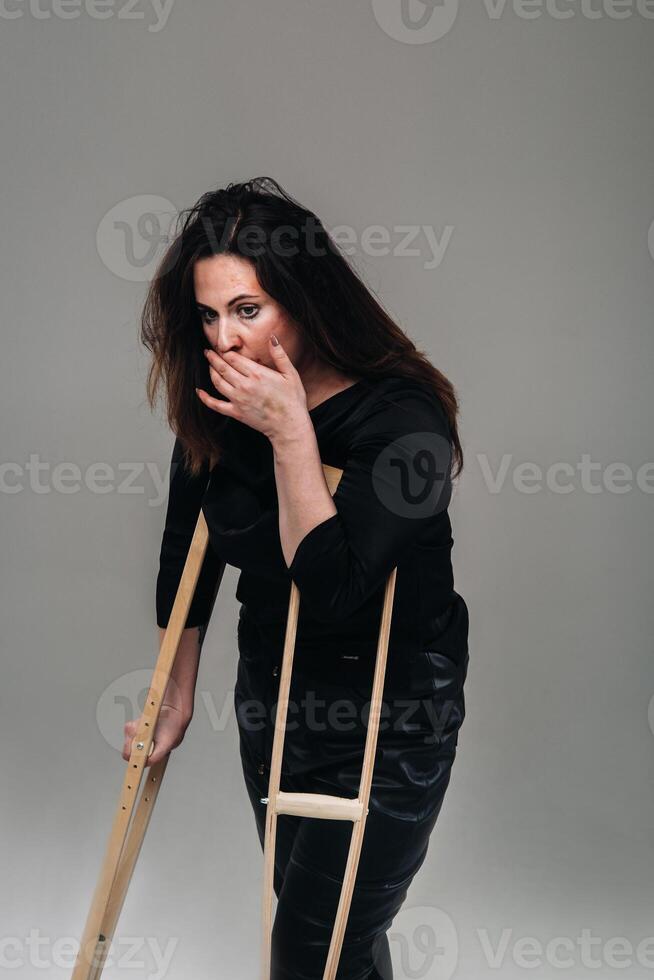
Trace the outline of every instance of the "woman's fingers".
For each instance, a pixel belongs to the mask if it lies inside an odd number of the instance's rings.
[[[124,727],[124,742],[122,756],[125,761],[128,761],[134,746],[134,742],[136,735],[137,722],[133,720],[126,723]],[[155,740],[153,739],[150,746],[149,754],[150,762],[154,751],[155,745]]]
[[[189,723],[181,711],[169,705],[163,705],[150,745],[145,765],[152,765],[157,763],[173,749],[179,745],[183,739]],[[124,724],[124,743],[122,757],[128,762],[135,745],[135,741],[139,735],[141,719],[134,719]]]
[[[154,765],[160,761],[166,755],[172,750],[173,746],[166,746],[158,744],[147,761],[146,765]]]
[[[146,761],[146,765],[152,765],[159,761],[165,753],[164,748],[165,747],[161,741],[153,739],[150,746],[148,757]],[[129,761],[134,745],[134,740],[135,736],[130,735],[125,741],[122,756],[125,761]],[[171,747],[169,746],[167,752]]]
[[[222,394],[229,398],[233,397],[236,390],[234,386],[225,379],[224,375],[210,367],[209,372],[210,378],[215,388]]]
[[[208,407],[225,415],[234,415],[234,409],[230,402],[223,400],[216,399],[200,388],[195,388],[196,393],[202,402]]]
[[[238,382],[260,378],[262,373],[271,370],[263,365],[234,351],[227,351],[222,355],[210,349],[205,349],[204,354],[211,368],[212,367],[230,384],[238,386]]]
[[[217,378],[225,382],[231,390],[247,377],[242,371],[238,371],[235,367],[228,363],[227,359],[210,350],[205,350],[205,356],[209,364],[209,368],[210,374],[214,374]]]
[[[131,746],[134,734],[135,734],[135,727],[136,723],[133,720],[126,723],[124,727],[124,742],[122,754],[122,758],[126,761],[128,761],[131,753]]]

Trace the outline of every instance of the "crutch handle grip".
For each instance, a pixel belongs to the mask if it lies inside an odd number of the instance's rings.
[[[154,738],[151,743],[150,748],[148,753],[148,757],[151,755],[154,749],[155,745]],[[132,741],[132,745],[136,740],[137,738],[136,735]]]

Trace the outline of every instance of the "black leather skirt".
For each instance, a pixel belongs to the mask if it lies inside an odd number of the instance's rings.
[[[402,680],[385,683],[368,812],[355,885],[337,973],[337,979],[393,978],[387,931],[405,899],[409,885],[426,857],[430,834],[436,822],[450,778],[465,709],[464,686],[468,668],[467,609],[454,605],[444,618],[442,640],[437,647],[411,656]],[[273,931],[271,980],[318,980],[322,978],[342,885],[352,828],[351,822],[283,815],[277,819],[274,886],[277,902]],[[345,660],[342,674],[347,681],[356,678],[356,684],[336,683],[332,670],[327,680],[319,672],[293,668],[284,744],[281,790],[329,794],[354,798],[358,795],[373,675],[349,673]],[[234,696],[243,773],[262,850],[263,846],[267,796],[281,661],[279,643],[269,644],[264,632],[239,630],[239,664]]]

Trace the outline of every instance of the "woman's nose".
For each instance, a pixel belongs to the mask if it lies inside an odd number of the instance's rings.
[[[224,354],[226,351],[240,348],[240,339],[236,331],[228,325],[223,325],[219,327],[209,327],[207,333],[207,338],[211,347],[220,354]]]

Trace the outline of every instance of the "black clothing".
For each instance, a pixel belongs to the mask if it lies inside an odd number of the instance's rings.
[[[338,980],[393,979],[387,930],[404,902],[410,883],[426,858],[430,835],[438,817],[451,774],[458,733],[464,714],[462,686],[464,676],[450,659],[432,652],[424,655],[430,670],[433,688],[426,684],[420,695],[438,714],[443,730],[439,737],[416,708],[421,698],[385,696],[368,812],[349,914],[336,976]],[[277,903],[272,935],[271,980],[321,980],[335,921],[353,826],[347,821],[300,818],[283,814],[277,817],[274,881]],[[354,736],[329,736],[331,763],[322,761],[311,771],[284,775],[281,785],[282,790],[356,797],[359,787],[365,733],[356,728]],[[243,773],[263,853],[269,768],[259,771],[246,725],[239,726]],[[318,686],[318,697],[343,699],[361,717],[370,693],[324,686]],[[242,677],[234,699],[238,711],[243,704]]]
[[[375,382],[360,381],[310,409],[322,462],[344,470],[333,499],[338,511],[304,535],[288,568],[281,549],[272,447],[265,435],[231,418],[221,434],[222,457],[214,467],[191,479],[181,464],[181,446],[175,441],[156,595],[157,623],[166,626],[201,505],[211,538],[186,625],[207,623],[224,561],[241,569],[235,597],[241,602],[238,627],[239,657],[234,695],[243,770],[261,841],[274,730],[274,716],[292,578],[300,589],[300,603],[282,767],[282,789],[357,796],[385,586],[393,567],[397,572],[381,717],[364,841],[337,978],[392,977],[385,934],[426,854],[428,837],[442,805],[465,712],[463,688],[468,666],[468,609],[453,587],[449,501],[449,429],[445,412],[435,394],[420,383],[397,377]],[[349,822],[280,816],[278,820],[275,883],[278,899],[274,931],[273,980],[308,980],[322,976],[351,832]]]
[[[222,437],[224,452],[217,465],[190,479],[180,464],[181,448],[177,439],[173,451],[169,497],[156,591],[157,624],[166,627],[200,506],[208,523],[210,544],[186,623],[187,627],[206,623],[221,560],[241,569],[236,592],[245,626],[265,627],[268,643],[283,645],[291,578],[301,593],[294,666],[345,683],[343,655],[348,654],[347,677],[365,682],[374,661],[386,579],[394,566],[398,566],[386,677],[406,683],[409,655],[439,646],[442,615],[453,603],[464,604],[453,588],[451,526],[447,509],[450,482],[431,475],[449,461],[449,428],[443,408],[431,390],[404,378],[388,378],[373,384],[363,380],[328,398],[310,411],[322,462],[345,470],[333,499],[338,512],[311,529],[300,542],[288,569],[281,549],[272,447],[265,435],[229,417]]]

